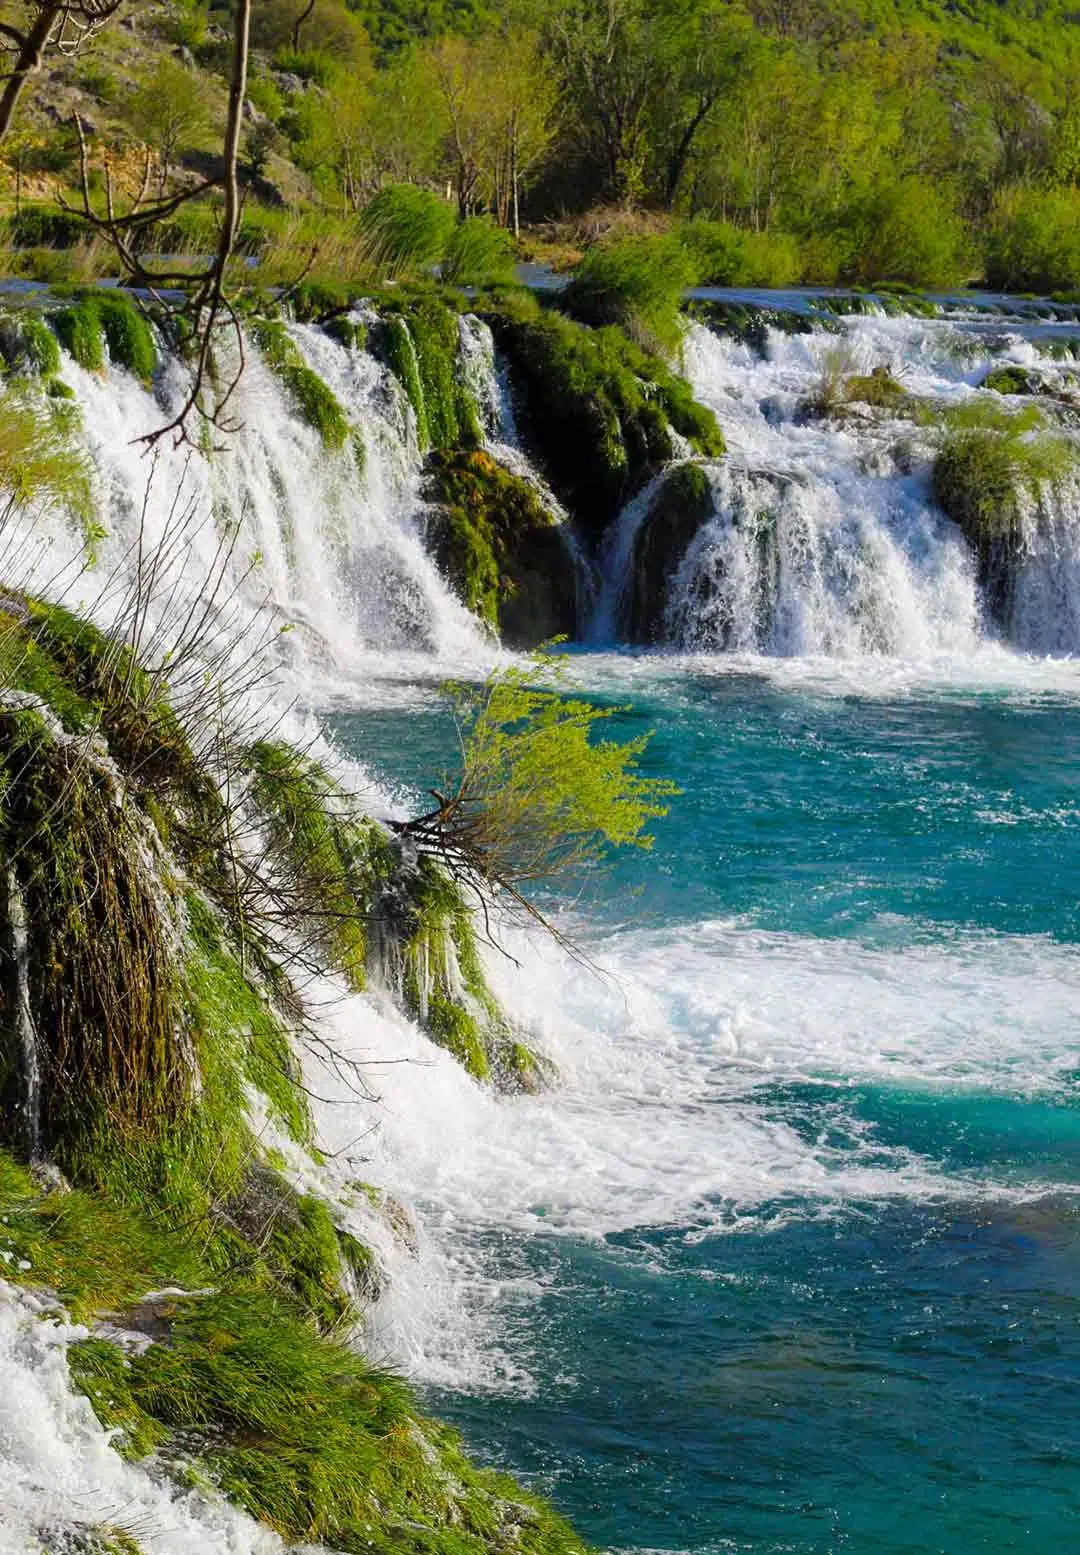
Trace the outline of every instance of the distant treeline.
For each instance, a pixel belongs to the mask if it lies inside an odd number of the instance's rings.
[[[932,287],[979,277],[1001,286],[1060,291],[1080,283],[1080,11],[1037,0],[971,0],[967,5],[915,0],[475,0],[363,0],[353,9],[337,0],[271,0],[257,9],[255,41],[275,63],[317,83],[321,90],[286,99],[270,70],[256,75],[251,93],[328,199],[357,210],[386,182],[414,182],[449,191],[463,217],[488,211],[502,225],[559,220],[571,243],[603,230],[613,208],[722,222],[734,233],[715,278],[758,282],[899,280]]]

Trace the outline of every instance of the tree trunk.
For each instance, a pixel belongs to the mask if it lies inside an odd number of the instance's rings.
[[[27,79],[39,69],[54,26],[64,9],[60,0],[50,0],[45,4],[41,5],[34,23],[24,38],[13,70],[7,81],[0,99],[0,140],[4,137],[10,128],[16,106]]]
[[[315,0],[308,0],[307,6],[298,16],[293,25],[291,39],[293,52],[298,54],[300,46],[300,33],[303,25],[311,15],[315,4]]]

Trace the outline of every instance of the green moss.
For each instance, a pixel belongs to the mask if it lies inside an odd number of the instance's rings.
[[[348,419],[339,401],[322,379],[306,364],[284,325],[279,322],[262,320],[256,324],[254,330],[255,338],[265,362],[285,386],[293,400],[301,417],[318,432],[326,448],[337,450],[345,445],[350,431]]]
[[[429,526],[436,560],[462,602],[492,628],[518,644],[527,639],[540,642],[574,628],[574,582],[568,554],[555,530],[555,521],[533,485],[501,467],[489,454],[478,450],[433,453],[428,462],[426,496],[435,507]]]
[[[323,326],[326,333],[347,349],[364,350],[367,338],[366,325],[347,317],[339,317],[328,320]]]
[[[376,823],[362,816],[320,765],[281,743],[261,742],[249,748],[246,759],[252,776],[251,794],[267,821],[277,869],[285,881],[295,912],[356,989],[364,988],[367,951],[367,923],[376,894],[393,867],[390,843]]]
[[[473,919],[458,887],[432,859],[423,857],[416,869],[399,874],[381,907],[388,922],[393,970],[407,1009],[437,1043],[445,1047],[479,1082],[494,1080],[508,1088],[534,1088],[549,1072],[545,1064],[522,1045],[506,1021],[484,975]]]
[[[145,384],[150,384],[157,362],[157,354],[152,331],[146,319],[125,292],[117,290],[99,290],[86,300],[94,308],[101,323],[110,357],[114,364],[124,367]]]
[[[0,353],[8,369],[18,373],[37,376],[45,380],[52,378],[60,370],[60,353],[56,338],[41,319],[33,315],[24,314],[5,318],[0,323]]]
[[[540,462],[556,491],[587,531],[597,536],[625,502],[673,456],[672,429],[685,436],[697,452],[718,457],[725,449],[714,415],[695,401],[689,385],[658,359],[632,343],[618,328],[589,329],[555,313],[528,309],[516,300],[509,311],[499,302],[487,311],[498,342],[513,367],[520,423],[533,456]]]
[[[0,824],[0,855],[13,868],[28,919],[33,967],[28,999],[38,1039],[41,1074],[40,1124],[43,1142],[67,1162],[89,1130],[140,1128],[164,1109],[181,1108],[195,1080],[178,1037],[178,988],[158,884],[145,860],[138,813],[118,807],[114,781],[107,767],[88,759],[83,744],[59,740],[36,713],[0,711],[0,766],[4,781],[4,806]]]
[[[569,1554],[581,1545],[555,1514],[504,1478],[470,1464],[453,1433],[423,1418],[402,1381],[379,1371],[332,1336],[357,1322],[356,1301],[377,1297],[381,1279],[371,1251],[340,1225],[329,1205],[285,1181],[282,1158],[262,1149],[251,1113],[253,1089],[297,1141],[310,1139],[310,1126],[272,965],[225,888],[214,903],[190,882],[224,836],[213,812],[191,798],[196,764],[160,691],[120,645],[56,608],[10,593],[0,598],[6,679],[34,687],[49,711],[17,701],[0,712],[0,882],[14,869],[30,927],[29,990],[42,1072],[43,1140],[76,1186],[45,1187],[0,1149],[0,1274],[20,1283],[51,1288],[75,1316],[143,1332],[149,1347],[127,1355],[99,1334],[69,1349],[70,1374],[127,1457],[153,1454],[171,1474],[220,1491],[292,1541],[317,1542],[358,1555]],[[329,777],[301,753],[270,745],[253,748],[248,772],[268,829],[274,869],[291,867],[321,894],[329,877],[355,923],[390,898],[416,1004],[476,1072],[525,1084],[539,1071],[531,1055],[504,1026],[482,974],[470,917],[450,879],[425,865],[414,877],[402,875],[383,833],[352,813]],[[63,1533],[66,1549],[132,1555],[123,1529],[77,1525]],[[1,1050],[0,1085],[18,1088],[18,1050]],[[11,968],[0,970],[0,1017],[12,1009]],[[20,1115],[6,1095],[0,1115],[13,1133]],[[162,774],[150,793],[142,787],[142,764]],[[0,915],[10,925],[14,903],[3,898]]]
[[[89,372],[103,372],[106,364],[104,333],[100,316],[90,299],[85,299],[51,315],[50,322],[61,344],[80,367]]]
[[[422,451],[477,447],[482,440],[479,417],[473,398],[457,371],[460,340],[458,313],[439,297],[419,293],[397,303],[385,313],[383,324],[374,342],[403,386],[415,413],[418,444]]]
[[[199,1046],[227,1044],[235,1053],[240,1072],[268,1102],[272,1116],[298,1144],[311,1139],[311,1121],[306,1099],[299,1087],[299,1071],[285,1026],[250,970],[243,969],[238,955],[226,945],[218,917],[193,891],[187,898],[189,952],[185,967],[186,1004]],[[242,1112],[242,1102],[238,1096],[232,1111]]]
[[[157,363],[157,353],[151,326],[127,293],[118,289],[93,288],[77,293],[73,304],[50,315],[49,321],[59,340],[80,366],[89,371],[104,371],[107,347],[109,359],[115,364],[125,368],[145,384],[149,385]]]

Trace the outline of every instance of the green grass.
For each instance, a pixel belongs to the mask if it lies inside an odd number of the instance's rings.
[[[371,264],[389,277],[420,273],[433,267],[445,257],[455,224],[454,208],[437,196],[413,184],[393,184],[383,189],[370,201],[361,214],[359,225]]]
[[[577,267],[560,301],[577,320],[594,326],[617,325],[640,345],[674,356],[679,349],[682,332],[680,309],[684,290],[696,280],[695,265],[686,248],[674,236],[659,238],[627,238],[590,248]]]

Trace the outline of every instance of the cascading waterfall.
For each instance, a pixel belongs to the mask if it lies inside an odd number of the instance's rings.
[[[714,514],[670,568],[662,640],[693,652],[837,657],[887,655],[913,659],[974,651],[980,642],[1000,636],[1028,652],[1062,654],[1080,649],[1080,496],[1074,484],[1044,491],[1038,501],[1024,502],[1023,533],[1008,622],[994,621],[978,588],[974,559],[958,530],[930,500],[930,474],[935,448],[932,427],[861,405],[845,406],[843,416],[821,418],[808,406],[828,378],[887,369],[909,395],[944,407],[970,399],[991,367],[1038,365],[1047,391],[1069,393],[1072,378],[1039,352],[1054,348],[1051,325],[988,324],[959,315],[933,319],[860,316],[792,335],[769,328],[764,360],[756,349],[692,323],[686,335],[684,366],[698,398],[716,411],[731,450],[725,463],[708,468]],[[649,490],[629,502],[605,548],[602,585],[589,636],[594,641],[615,642],[626,634],[636,544],[655,492]]]

